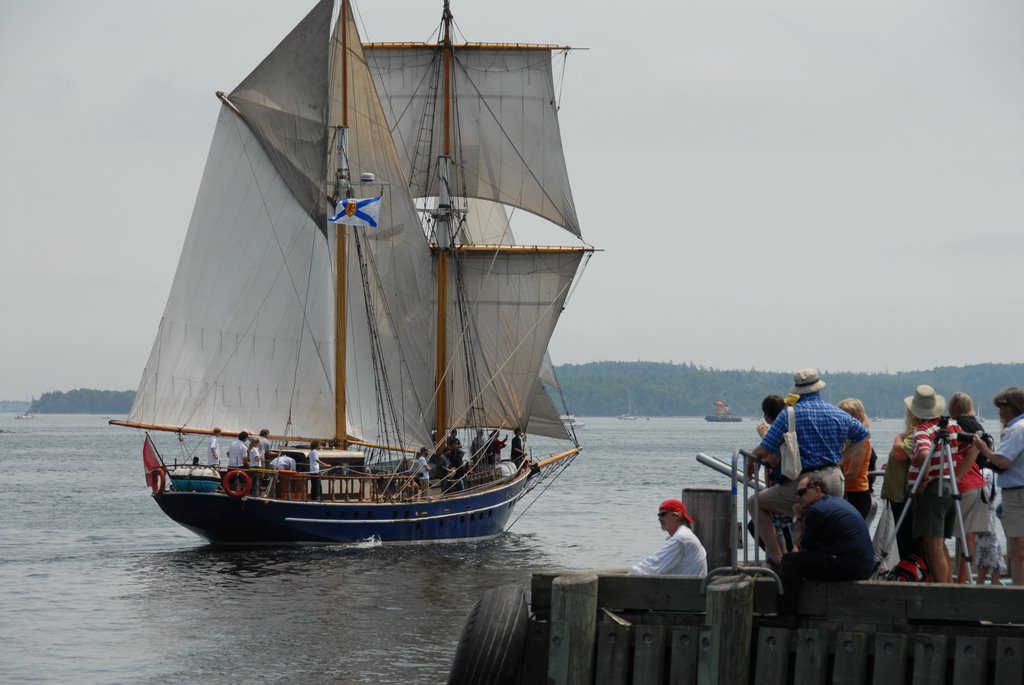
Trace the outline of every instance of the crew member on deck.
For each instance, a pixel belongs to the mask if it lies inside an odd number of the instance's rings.
[[[320,470],[320,466],[330,467],[330,465],[320,460],[318,456],[318,451],[321,445],[320,441],[312,440],[310,447],[309,455],[308,453],[310,486],[310,497],[314,500],[319,500],[321,496]]]
[[[523,463],[527,460],[527,455],[524,444],[524,435],[522,429],[518,427],[514,429],[514,436],[511,445],[511,459],[517,468],[521,468]]]
[[[221,429],[218,427],[214,427],[210,439],[208,450],[208,464],[214,467],[218,467],[220,463],[219,443],[218,438],[221,433]]]
[[[248,453],[248,449],[247,444],[249,435],[246,431],[242,431],[237,435],[237,439],[231,443],[227,451],[228,463],[228,468],[242,468]]]
[[[661,528],[670,536],[659,550],[631,568],[629,575],[650,575],[663,574],[697,576],[705,576],[707,572],[706,552],[700,541],[690,528],[694,520],[688,516],[685,505],[679,499],[667,499],[660,505],[658,515]]]

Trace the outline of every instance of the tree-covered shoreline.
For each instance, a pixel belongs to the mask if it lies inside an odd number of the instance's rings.
[[[31,404],[31,412],[43,414],[47,413],[60,414],[82,413],[89,414],[111,414],[126,415],[130,410],[134,397],[134,391],[119,391],[82,388],[66,392],[60,391],[52,391],[44,393],[37,399],[33,400]]]
[[[780,372],[723,370],[695,365],[637,361],[633,362],[596,362],[556,367],[567,409],[578,416],[616,416],[627,412],[645,416],[699,416],[711,413],[715,400],[726,400],[735,416],[759,417],[761,399],[768,394],[786,395],[791,386],[792,374]],[[820,372],[828,386],[821,392],[828,401],[837,402],[850,396],[862,399],[871,416],[902,417],[904,408],[903,398],[911,394],[917,385],[927,383],[947,397],[959,390],[971,395],[981,416],[994,416],[990,398],[999,390],[1014,385],[1024,387],[1024,364],[980,364],[960,367],[939,367],[931,370],[888,373]],[[135,392],[81,388],[67,392],[51,391],[32,401],[30,410],[35,413],[89,413],[125,415],[130,411]]]
[[[578,416],[615,416],[628,412],[645,416],[700,416],[711,413],[715,400],[725,400],[735,416],[760,417],[760,401],[768,394],[786,395],[792,387],[792,374],[780,372],[721,370],[696,365],[649,362],[593,362],[579,365],[563,365],[556,368],[568,409]],[[981,416],[995,416],[990,400],[999,389],[1014,385],[1024,387],[1024,364],[979,364],[961,367],[940,367],[929,370],[891,373],[860,373],[819,371],[827,384],[821,395],[833,403],[849,397],[861,398],[871,416],[903,417],[905,397],[912,394],[917,384],[928,383],[947,398],[958,390],[970,393]]]

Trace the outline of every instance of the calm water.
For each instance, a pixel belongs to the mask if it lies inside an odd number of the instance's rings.
[[[512,581],[527,587],[531,570],[628,566],[655,550],[663,540],[655,515],[659,502],[686,487],[727,487],[726,479],[695,461],[696,451],[727,457],[736,448],[756,445],[753,423],[709,424],[697,418],[623,420],[580,417],[587,424],[577,432],[586,450],[560,478],[546,480],[515,512],[522,515],[507,534],[489,542],[397,547],[372,546],[258,550],[216,550],[165,517],[151,499],[143,476],[140,432],[109,427],[101,416],[41,416],[20,421],[0,414],[0,635],[0,678],[6,682],[147,683],[243,682],[444,683],[466,614],[484,589]],[[887,419],[871,427],[876,444],[889,445],[901,422]],[[159,447],[168,461],[180,451],[165,435]]]

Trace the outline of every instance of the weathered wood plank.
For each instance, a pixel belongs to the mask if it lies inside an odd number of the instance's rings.
[[[633,638],[633,626],[609,622],[598,624],[596,633],[597,655],[594,676],[595,685],[626,685],[630,684],[631,664],[631,645]]]
[[[650,609],[666,612],[702,613],[706,610],[705,599],[700,590],[703,579],[678,576],[648,576],[600,575],[599,580],[599,606],[614,609]],[[774,580],[763,576],[753,577],[754,589],[754,613],[775,613],[777,586]]]
[[[706,624],[699,626],[698,637],[698,665],[697,682],[701,685],[707,685],[716,683],[712,674],[711,667],[712,660],[711,655],[714,632],[714,627]]]
[[[802,587],[798,613],[802,615],[863,618],[878,622],[893,620],[927,621],[932,620],[972,622],[977,621],[1003,622],[1010,623],[1020,621],[1020,607],[1024,605],[1024,587],[899,583],[868,581],[833,583],[806,581]]]
[[[789,673],[791,631],[785,628],[761,627],[758,633],[758,639],[756,647],[756,680],[759,685],[786,685],[790,682]]]
[[[681,499],[694,521],[692,528],[704,547],[707,555],[707,565],[709,570],[732,565],[731,555],[737,532],[731,521],[731,510],[734,506],[729,489],[713,488],[686,488],[682,490]]]
[[[695,685],[697,681],[699,628],[695,626],[682,626],[671,629],[670,656],[669,685]]]
[[[551,608],[551,587],[555,578],[564,575],[587,573],[593,573],[598,575],[613,574],[625,574],[629,569],[606,569],[568,569],[548,571],[536,571],[531,574],[531,588],[530,599],[531,611],[542,620],[548,620]]]
[[[945,674],[947,663],[947,639],[946,635],[921,634],[914,636],[914,661],[912,679],[913,685],[942,685],[945,681]]]
[[[954,656],[953,685],[974,685],[978,683],[984,683],[988,681],[988,639],[978,636],[958,636],[955,641]]]
[[[555,685],[569,685],[592,682],[597,611],[598,577],[594,574],[572,574],[560,576],[553,581],[552,592],[551,650],[548,675]]]
[[[825,685],[828,674],[827,670],[829,651],[829,635],[826,631],[817,629],[799,629],[797,633],[796,648],[796,655],[794,669],[794,684],[799,685]]]
[[[646,683],[659,684],[663,682],[666,676],[668,641],[670,629],[662,625],[634,626],[633,683]]]
[[[835,654],[832,675],[832,685],[862,685],[866,684],[867,668],[867,637],[864,633],[841,631],[836,634],[835,645]]]
[[[875,648],[874,665],[872,683],[904,683],[906,678],[909,637],[903,634],[889,633],[877,633],[875,640]]]
[[[994,678],[993,685],[1020,685],[1024,680],[1024,638],[999,637],[996,642]]]
[[[546,681],[548,670],[549,638],[549,623],[531,620],[528,625],[526,640],[519,676],[519,685],[535,685]]]

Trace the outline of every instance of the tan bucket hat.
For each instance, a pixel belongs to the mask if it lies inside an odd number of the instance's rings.
[[[914,395],[905,398],[905,404],[914,417],[921,419],[932,419],[940,417],[944,412],[946,405],[946,401],[944,397],[937,394],[932,386],[926,384],[922,384],[917,387]]]
[[[820,379],[818,370],[814,368],[807,368],[799,371],[794,374],[794,386],[792,393],[801,395],[816,392],[825,387],[826,383]]]

